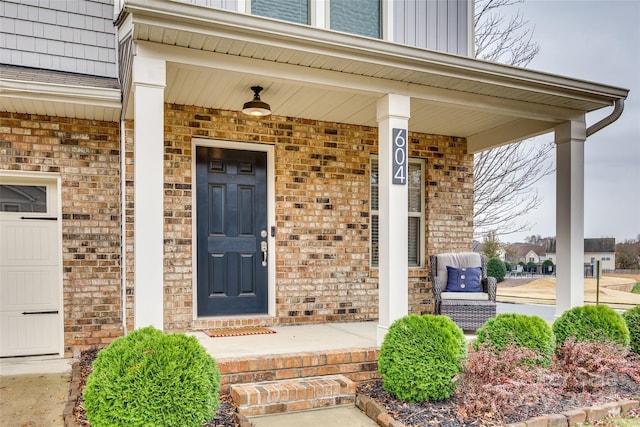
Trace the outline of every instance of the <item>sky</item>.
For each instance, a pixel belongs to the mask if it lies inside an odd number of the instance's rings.
[[[533,40],[539,44],[540,52],[526,68],[624,88],[630,90],[622,116],[614,123],[589,137],[585,144],[585,201],[584,232],[586,238],[615,237],[617,242],[636,238],[640,233],[640,0],[526,0],[505,10],[505,16],[510,16],[519,10],[533,29]],[[532,224],[530,231],[503,236],[504,242],[520,242],[530,235],[555,236],[555,172],[537,184],[536,188],[543,197],[542,205],[520,220]],[[587,127],[611,113],[612,107],[587,115]],[[546,134],[531,141],[536,144],[553,141],[553,134]],[[555,166],[555,149],[551,160]]]

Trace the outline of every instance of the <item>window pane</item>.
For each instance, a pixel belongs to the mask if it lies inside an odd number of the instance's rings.
[[[251,0],[251,14],[283,20],[303,24],[309,24],[308,0]]]
[[[371,164],[371,209],[377,211],[379,208],[379,185],[378,164],[377,159],[372,159]]]
[[[376,38],[380,38],[380,0],[330,0],[330,28],[336,30]]]
[[[0,185],[0,210],[6,212],[18,212],[47,213],[46,196],[46,186],[18,185]]]
[[[420,217],[408,217],[408,262],[409,266],[417,266],[419,265],[420,230]]]
[[[371,218],[371,266],[377,267],[379,263],[379,249],[378,226],[378,215],[372,215]]]
[[[409,162],[408,167],[409,186],[408,191],[408,195],[409,199],[408,204],[408,208],[409,212],[414,212],[418,213],[422,211],[422,197],[421,193],[422,173],[421,164],[417,163],[413,163]]]
[[[423,174],[421,161],[409,160],[408,169],[409,176],[408,201],[408,264],[413,267],[421,265],[422,241],[422,227],[423,205],[422,184]],[[371,162],[371,177],[370,181],[371,189],[371,265],[376,268],[379,264],[379,218],[378,214],[379,206],[379,176],[378,161],[377,157],[372,157]]]

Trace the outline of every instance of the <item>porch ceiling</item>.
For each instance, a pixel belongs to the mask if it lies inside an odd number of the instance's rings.
[[[135,45],[134,54],[167,60],[166,102],[238,111],[251,96],[250,86],[258,84],[264,87],[261,98],[270,104],[275,115],[376,126],[376,101],[389,92],[411,96],[410,131],[466,137],[471,153],[550,131],[559,123],[572,119],[580,119],[585,113],[613,105],[616,99],[626,98],[628,90],[523,69],[305,26],[167,0],[128,0],[117,22],[121,40],[131,35]],[[132,93],[124,115],[132,119]]]

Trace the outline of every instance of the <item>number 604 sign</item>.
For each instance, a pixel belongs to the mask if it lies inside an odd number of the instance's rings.
[[[393,142],[392,147],[392,184],[406,185],[407,181],[407,129],[392,128],[392,135]]]

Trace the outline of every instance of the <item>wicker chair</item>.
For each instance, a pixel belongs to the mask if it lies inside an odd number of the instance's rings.
[[[470,251],[469,253],[449,253],[430,256],[431,277],[435,300],[435,313],[448,316],[463,330],[475,330],[482,326],[486,321],[496,315],[496,289],[497,283],[495,277],[487,277],[487,257]],[[481,278],[482,292],[447,292],[447,266],[462,268],[481,266],[482,270]]]

